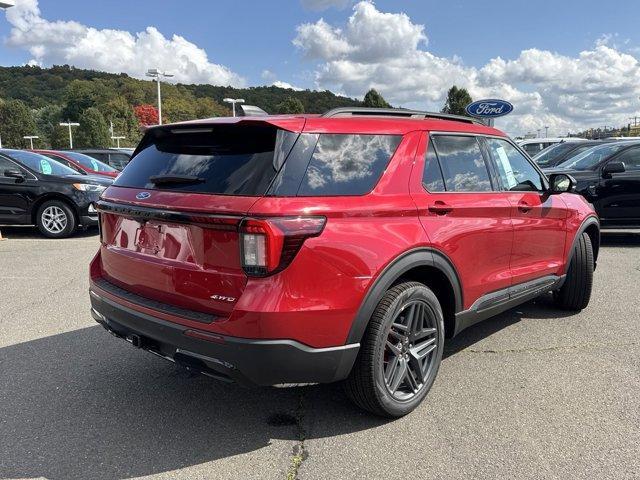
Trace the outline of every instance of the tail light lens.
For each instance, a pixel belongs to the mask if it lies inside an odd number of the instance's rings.
[[[240,233],[241,259],[244,271],[251,276],[266,276],[279,272],[289,265],[307,238],[318,236],[322,231],[326,221],[326,217],[273,217],[269,218],[245,218],[240,223],[239,229]]]

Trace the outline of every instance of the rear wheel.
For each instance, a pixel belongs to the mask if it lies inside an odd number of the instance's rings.
[[[565,309],[579,311],[585,308],[589,304],[592,289],[594,265],[593,250],[590,238],[587,233],[582,233],[578,239],[573,251],[572,258],[564,285],[558,291],[554,292],[554,295],[557,305]]]
[[[64,202],[57,200],[51,200],[43,203],[38,210],[37,215],[37,225],[41,233],[45,236],[51,238],[64,238],[73,234],[76,229],[76,221],[75,216],[71,208]]]
[[[420,404],[433,384],[441,361],[444,341],[444,326],[442,309],[434,293],[423,284],[415,282],[406,282],[391,288],[384,296],[374,312],[363,338],[362,345],[353,369],[345,384],[345,392],[360,407],[379,415],[389,417],[400,417],[410,412]]]

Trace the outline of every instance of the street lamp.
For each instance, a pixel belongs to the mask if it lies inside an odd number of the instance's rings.
[[[5,9],[10,7],[15,6],[15,2],[12,0],[0,0],[0,9]]]
[[[124,136],[111,136],[111,139],[117,141],[117,146],[116,148],[120,149],[120,140],[127,138]]]
[[[35,139],[39,139],[39,136],[32,135],[30,136],[23,136],[23,139],[28,139],[30,142],[30,149],[32,150],[34,149],[33,140]]]
[[[232,108],[233,116],[234,118],[236,115],[236,109],[235,107],[236,103],[243,103],[246,101],[243,99],[239,99],[225,98],[224,97],[223,102],[232,104]]]
[[[162,118],[161,95],[161,87],[160,85],[161,81],[161,77],[169,78],[174,76],[174,75],[160,70],[156,68],[157,69],[149,69],[146,74],[146,76],[153,78],[157,81],[157,87],[158,109],[158,124],[162,126]]]
[[[73,149],[72,128],[72,127],[76,127],[80,125],[79,123],[67,121],[68,122],[62,122],[61,121],[60,126],[68,127],[70,149]]]

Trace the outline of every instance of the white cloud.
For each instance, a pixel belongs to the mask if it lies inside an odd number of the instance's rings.
[[[278,80],[277,75],[273,72],[267,69],[264,69],[261,74],[262,79],[266,81],[269,85],[278,87],[286,89],[291,89],[297,91],[301,91],[303,89],[287,82]]]
[[[275,80],[277,81],[272,82],[271,85],[281,88],[286,89],[293,89],[291,90],[299,91],[303,90],[303,89],[287,82],[283,81]]]
[[[332,26],[323,20],[298,26],[294,44],[308,58],[318,62],[315,74],[316,86],[360,97],[371,87],[377,88],[392,104],[431,109],[441,109],[447,89],[454,84],[467,88],[474,98],[501,97],[515,103],[514,113],[498,121],[498,125],[514,134],[523,133],[548,125],[550,133],[558,134],[591,126],[626,124],[629,114],[635,114],[640,88],[640,64],[635,57],[620,50],[615,44],[616,35],[606,34],[599,38],[593,47],[572,57],[533,48],[522,51],[516,59],[494,58],[479,68],[466,65],[458,58],[438,57],[426,49],[427,39],[424,25],[414,24],[406,14],[380,12],[370,0],[357,3],[344,27]]]
[[[300,0],[303,7],[310,10],[319,11],[328,9],[334,7],[340,9],[345,8],[352,0]]]
[[[38,5],[38,0],[18,0],[16,6],[6,11],[6,17],[12,27],[7,43],[11,46],[28,50],[32,57],[29,63],[41,65],[70,64],[80,68],[87,68],[117,73],[124,72],[136,77],[144,77],[144,73],[150,68],[158,68],[174,73],[174,82],[241,86],[245,84],[244,79],[225,66],[213,63],[209,59],[205,51],[181,36],[175,35],[169,39],[152,26],[134,35],[126,31],[110,29],[99,30],[73,21],[52,21],[42,18]]]

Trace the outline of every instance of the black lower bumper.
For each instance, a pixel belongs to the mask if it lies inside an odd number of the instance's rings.
[[[84,226],[93,226],[98,224],[98,217],[93,215],[82,215],[80,218],[80,224]]]
[[[243,384],[264,386],[297,383],[329,383],[345,379],[352,368],[359,348],[359,344],[316,349],[292,340],[256,340],[218,335],[192,329],[135,311],[102,296],[94,290],[90,291],[93,318],[114,335],[127,340],[135,346],[147,350],[195,371],[224,380],[233,381]]]

